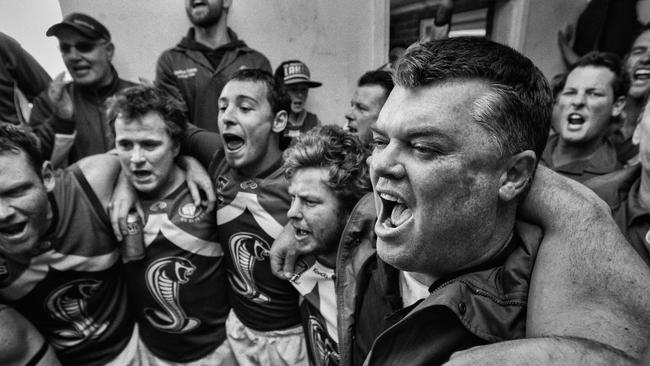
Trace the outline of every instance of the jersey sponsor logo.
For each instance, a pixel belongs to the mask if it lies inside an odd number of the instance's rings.
[[[193,67],[195,68],[181,69],[177,70],[173,70],[174,75],[179,79],[186,79],[195,77],[195,76],[197,72],[197,68]]]
[[[240,184],[240,188],[244,190],[254,190],[258,188],[258,184],[252,180],[248,180],[241,183]]]
[[[150,211],[155,212],[159,212],[164,211],[167,207],[167,203],[163,201],[159,201],[159,202],[154,203],[149,207]]]
[[[308,321],[308,335],[312,349],[315,363],[316,366],[324,366],[339,365],[340,361],[336,346],[330,339],[325,328],[320,320],[314,316],[309,316]]]
[[[188,203],[179,208],[178,213],[181,217],[181,221],[186,222],[194,223],[200,220],[203,215],[204,211],[202,207],[198,206],[198,207],[192,203]]]
[[[236,272],[229,275],[229,281],[234,291],[256,303],[269,303],[272,299],[267,295],[259,290],[253,278],[253,273],[255,266],[258,261],[263,261],[269,256],[270,246],[267,242],[255,234],[249,233],[240,233],[232,236],[228,243]]]
[[[217,177],[216,192],[217,198],[219,202],[219,203],[223,203],[224,199],[224,197],[223,193],[225,189],[229,182],[229,179],[226,177],[221,175]]]
[[[68,283],[59,287],[50,293],[45,302],[51,316],[56,319],[69,323],[70,327],[53,331],[56,336],[49,340],[53,347],[59,349],[63,349],[75,346],[89,339],[95,339],[101,336],[109,326],[108,322],[97,324],[93,318],[88,315],[88,300],[96,294],[103,282],[93,279],[80,279]]]
[[[179,287],[189,281],[189,277],[193,274],[196,268],[188,259],[180,257],[166,257],[157,260],[149,265],[145,273],[147,288],[162,310],[150,308],[144,308],[144,314],[150,324],[159,330],[171,333],[185,333],[197,328],[201,323],[199,319],[188,317],[180,305]]]

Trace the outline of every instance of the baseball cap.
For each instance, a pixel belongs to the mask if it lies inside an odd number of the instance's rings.
[[[289,61],[282,63],[276,72],[276,77],[279,76],[285,85],[300,84],[298,83],[307,84],[311,88],[318,87],[323,84],[320,82],[310,80],[311,75],[309,70],[306,64],[297,60]]]
[[[88,15],[80,13],[72,13],[63,18],[63,21],[52,26],[47,30],[46,35],[49,36],[56,36],[59,31],[63,28],[67,28],[72,29],[80,33],[84,36],[90,39],[103,39],[110,41],[111,37],[107,28],[94,18]]]

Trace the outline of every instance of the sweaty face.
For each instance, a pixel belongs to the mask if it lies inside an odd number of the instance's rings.
[[[625,63],[626,69],[631,80],[631,84],[628,93],[629,96],[636,99],[642,98],[646,96],[650,90],[650,31],[646,31],[638,36],[626,58]]]
[[[378,85],[365,85],[357,88],[354,93],[350,103],[350,107],[346,113],[345,117],[347,121],[346,128],[349,132],[356,134],[365,145],[372,140],[371,126],[375,124],[386,98],[385,89]]]
[[[0,154],[0,200],[0,253],[10,255],[24,254],[33,249],[48,229],[52,218],[51,209],[47,196],[47,190],[41,179],[31,166],[24,152],[5,151]]]
[[[611,86],[615,76],[612,71],[604,67],[585,66],[587,67],[578,67],[571,71],[567,77],[566,83],[558,98],[559,120],[559,132],[562,139],[566,142],[573,144],[584,144],[598,140],[598,142],[607,131],[611,118],[620,114],[622,108],[615,108],[613,90]]]
[[[72,30],[64,28],[59,31],[57,35],[62,56],[65,65],[75,83],[85,86],[104,86],[109,84],[112,79],[111,66],[111,61],[113,54],[113,47],[112,43],[102,40],[91,40]],[[84,52],[79,50],[76,46],[77,44]]]
[[[378,254],[386,262],[402,270],[427,274],[436,277],[482,263],[493,256],[501,249],[503,243],[488,245],[498,223],[497,216],[499,180],[503,170],[496,145],[486,130],[475,122],[470,115],[475,98],[489,89],[483,83],[472,81],[458,81],[412,89],[396,86],[383,107],[373,134],[374,149],[370,158],[370,172],[378,215],[375,227]]]
[[[175,168],[174,159],[178,154],[179,148],[173,141],[166,129],[163,121],[158,113],[150,112],[140,119],[132,120],[126,120],[119,115],[115,122],[116,147],[123,170],[137,191],[141,192],[152,198],[161,198],[174,188],[174,175]]]
[[[348,216],[343,213],[342,204],[325,182],[328,177],[328,168],[303,168],[296,171],[291,180],[289,192],[292,198],[292,203],[287,215],[294,230],[295,239],[303,246],[319,248],[315,254],[324,255],[336,253],[340,236]]]
[[[232,80],[225,85],[219,98],[219,111],[218,122],[219,130],[224,146],[226,159],[229,166],[243,171],[250,176],[254,176],[273,164],[280,156],[277,134],[273,132],[274,115],[267,96],[268,90],[267,86],[261,82]]]
[[[295,114],[299,114],[305,109],[305,105],[307,98],[309,89],[306,84],[295,84],[286,86],[287,92],[291,100],[291,112]]]
[[[222,0],[186,0],[186,12],[192,24],[201,27],[207,27],[216,24],[221,17],[223,10],[223,5]]]

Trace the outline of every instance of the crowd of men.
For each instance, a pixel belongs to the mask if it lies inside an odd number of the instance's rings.
[[[593,52],[581,57],[552,87],[532,61],[509,47],[481,38],[461,37],[414,44],[386,70],[371,70],[360,76],[342,127],[321,122],[305,105],[309,88],[319,87],[306,64],[293,58],[280,64],[272,75],[269,60],[239,39],[226,23],[232,1],[185,1],[185,9],[192,26],[180,43],[159,56],[154,84],[121,80],[111,62],[115,47],[109,30],[89,14],[72,13],[46,31],[57,39],[71,82],[62,73],[52,80],[12,38],[0,36],[0,84],[0,142],[0,364],[7,365],[527,365],[634,365],[642,363],[650,340],[650,115],[644,106],[650,86],[650,27],[642,29],[625,61],[612,54]],[[34,104],[27,118],[13,103],[15,87]]]

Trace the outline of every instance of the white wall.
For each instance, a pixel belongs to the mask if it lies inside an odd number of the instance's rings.
[[[324,82],[322,87],[311,90],[307,108],[318,114],[323,123],[342,123],[344,113],[358,78],[363,72],[377,67],[385,62],[388,48],[388,0],[234,0],[228,23],[248,45],[264,53],[275,67],[283,60],[297,58],[307,63],[311,70],[313,80]],[[76,11],[85,12],[95,17],[107,26],[112,34],[116,49],[114,64],[123,78],[135,80],[139,77],[153,79],[156,59],[162,51],[177,43],[186,32],[189,26],[184,9],[184,2],[177,0],[140,0],[136,1],[120,0],[107,1],[95,0],[59,0],[64,14]]]
[[[18,41],[44,68],[52,77],[65,70],[58,48],[58,42],[53,38],[45,36],[46,30],[61,19],[61,10],[57,1],[49,0],[0,0],[0,30]]]

